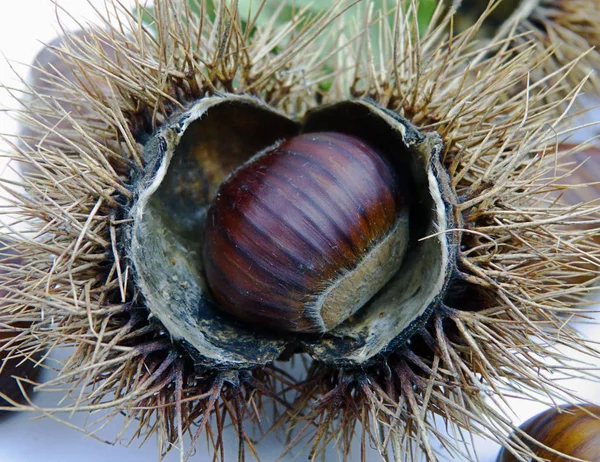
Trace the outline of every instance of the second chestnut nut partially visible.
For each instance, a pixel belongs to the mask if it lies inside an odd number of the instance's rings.
[[[570,460],[583,460],[593,462],[600,462],[600,406],[588,403],[576,405],[565,405],[549,409],[531,418],[520,426],[520,430],[529,437],[520,437],[540,459],[552,462],[566,462]],[[499,454],[496,462],[517,462],[517,458],[509,452],[507,448],[503,448]],[[516,433],[513,438],[517,437]]]
[[[241,320],[289,331],[306,332],[326,332],[343,322],[372,298],[400,268],[408,242],[408,210],[399,176],[389,160],[355,136],[332,132],[300,134],[265,150],[231,174],[221,185],[207,215],[204,254],[207,282],[220,306]]]

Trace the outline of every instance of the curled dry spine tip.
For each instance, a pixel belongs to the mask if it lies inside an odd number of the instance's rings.
[[[141,6],[77,40],[68,38],[57,55],[69,70],[52,78],[52,88],[26,95],[27,123],[54,136],[27,139],[13,151],[14,160],[28,162],[38,170],[24,176],[25,194],[14,194],[15,216],[28,230],[13,234],[24,261],[24,268],[11,267],[6,278],[23,281],[1,309],[3,318],[18,322],[28,306],[39,316],[23,335],[38,351],[57,345],[75,345],[76,352],[48,388],[93,389],[64,410],[101,409],[103,396],[113,396],[113,406],[145,433],[157,433],[163,453],[177,445],[186,457],[205,432],[216,458],[223,454],[223,429],[231,422],[240,439],[239,458],[258,439],[244,421],[259,432],[263,407],[275,406],[274,424],[291,432],[287,452],[308,438],[313,457],[335,444],[346,458],[360,423],[364,449],[372,442],[384,460],[423,453],[435,461],[435,441],[456,457],[474,459],[471,448],[437,429],[436,416],[449,423],[451,433],[472,432],[509,445],[509,411],[499,412],[488,402],[525,390],[546,393],[550,399],[576,399],[550,379],[552,374],[577,375],[578,360],[554,347],[573,348],[597,360],[598,354],[565,320],[588,314],[583,299],[598,275],[600,252],[596,230],[586,226],[599,218],[592,202],[574,208],[556,200],[557,181],[566,167],[555,137],[565,128],[563,84],[532,79],[531,71],[555,55],[527,44],[507,53],[491,53],[474,39],[479,23],[454,38],[447,35],[452,20],[440,5],[425,36],[419,40],[415,22],[401,1],[389,18],[372,18],[368,2],[359,2],[369,26],[349,35],[342,5],[316,17],[276,27],[277,21],[243,22],[235,7],[219,1],[214,21],[201,2],[195,10],[185,3],[157,1],[152,11]],[[345,263],[330,271],[327,266],[339,256],[331,236],[368,254],[387,240],[381,236],[360,246],[361,220],[371,213],[386,215],[386,207],[369,208],[335,175],[351,173],[352,157],[337,165],[336,158],[347,157],[346,137],[356,140],[391,165],[393,173],[382,192],[403,189],[391,228],[406,217],[406,233],[378,259],[398,258],[366,302],[353,290],[380,276],[354,271],[361,263]],[[341,294],[359,302],[342,304],[341,315],[318,333],[283,332],[247,322],[254,312],[280,326],[289,314],[280,302],[288,293],[301,298],[309,282],[328,293],[347,274],[359,275]],[[231,239],[242,224],[256,236],[255,247],[226,253],[228,271],[238,270],[233,306],[250,305],[240,321],[219,308],[230,287],[216,288],[208,266],[215,258],[204,242],[243,247]],[[287,156],[277,171],[267,164],[300,138],[335,132],[333,167],[301,150],[302,165]],[[246,207],[234,219],[209,210],[240,175],[243,179],[227,208]],[[361,218],[349,222],[329,196],[352,202]],[[307,361],[298,376],[286,371],[283,363],[295,357]],[[373,53],[372,26],[380,29],[381,53]],[[301,261],[300,249],[308,248],[323,260]],[[262,195],[267,188],[280,192],[266,203]],[[269,166],[267,181],[257,181],[256,173]],[[50,118],[58,109],[64,128]],[[192,436],[189,452],[184,449],[185,434]],[[569,75],[569,63],[554,75]],[[301,271],[287,271],[293,262]]]

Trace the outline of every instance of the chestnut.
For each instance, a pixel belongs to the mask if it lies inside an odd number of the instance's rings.
[[[259,154],[234,172],[222,183],[208,212],[204,251],[205,267],[208,284],[221,307],[241,320],[289,331],[306,332],[326,332],[340,324],[370,300],[399,269],[408,243],[408,209],[397,170],[388,159],[355,136],[332,132],[304,133],[290,138]]]
[[[561,462],[574,459],[595,462],[600,462],[600,406],[591,404],[569,405],[549,409],[525,422],[520,428],[528,435],[536,440],[542,445],[551,448],[554,453],[530,441],[525,440],[530,448],[539,458],[553,462]],[[498,456],[497,462],[512,462],[518,460],[504,448]],[[556,453],[561,453],[570,458],[563,457]]]

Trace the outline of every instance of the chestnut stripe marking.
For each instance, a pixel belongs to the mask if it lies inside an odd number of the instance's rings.
[[[347,253],[344,253],[342,249],[335,245],[335,239],[331,239],[331,235],[326,233],[321,225],[315,221],[315,218],[323,221],[329,221],[320,209],[314,209],[314,213],[310,214],[305,210],[299,207],[287,197],[289,183],[282,183],[287,188],[283,188],[271,181],[266,179],[262,182],[271,189],[273,193],[279,193],[282,200],[289,204],[289,209],[294,210],[296,215],[309,225],[314,236],[319,238],[326,246],[326,250],[332,250],[337,253],[342,261],[348,260],[353,261],[352,257],[349,259]],[[328,260],[326,265],[332,265],[339,266],[335,260]],[[287,224],[291,213],[286,213],[283,221]],[[267,196],[262,202],[266,202],[271,197]],[[269,180],[276,180],[273,174]],[[312,236],[308,236],[303,239],[308,240]],[[322,253],[324,257],[328,253],[323,251]],[[326,256],[332,257],[330,254]],[[347,263],[343,265],[347,266]]]
[[[354,159],[362,164],[365,170],[370,171],[381,180],[381,184],[395,187],[396,183],[395,170],[392,166],[391,161],[375,150],[355,138],[343,137],[338,141],[338,145],[345,148],[339,151],[346,154],[348,159]]]
[[[360,172],[369,178],[364,180],[360,174],[361,182],[358,188],[353,188],[353,192],[360,194],[365,193],[364,186],[370,186],[374,187],[362,198],[376,198],[379,192],[394,188],[394,178],[383,178],[380,167],[387,167],[383,160],[379,158],[379,154],[365,145],[363,150],[358,150],[360,146],[353,143],[354,138],[334,133],[321,133],[316,136],[311,136],[308,141],[305,137],[302,142],[315,145],[315,149],[306,149],[305,153],[310,153],[314,161],[322,166],[328,171],[331,166],[336,173],[345,167],[355,166],[357,168],[351,168],[352,173]],[[313,155],[321,144],[328,144],[337,149],[325,150],[330,156],[321,155],[322,150],[318,151],[320,155]],[[381,181],[376,180],[377,175]],[[351,178],[356,179],[352,174]],[[302,143],[297,140],[297,144]]]
[[[382,205],[377,197],[381,194],[394,202],[389,190],[393,188],[393,179],[384,180],[377,167],[386,166],[382,163],[373,161],[380,156],[370,148],[364,151],[359,151],[356,145],[351,142],[352,138],[338,134],[325,133],[303,137],[297,137],[294,142],[294,152],[302,151],[317,164],[327,171],[342,172],[341,177],[354,181],[347,190],[366,215],[369,223],[380,229],[382,225],[376,221],[381,221],[379,217],[388,215],[379,213],[376,209],[376,205]],[[285,143],[281,148],[291,150]],[[387,223],[391,220],[386,220],[381,223]],[[325,151],[329,155],[322,155]],[[377,181],[378,176],[381,181]]]
[[[285,255],[293,255],[294,268],[300,265],[316,275],[312,269],[313,263],[309,260],[301,258],[306,254],[306,246],[304,240],[286,228],[285,224],[278,219],[272,220],[267,214],[271,214],[270,210],[265,209],[261,201],[257,201],[250,191],[244,191],[245,195],[241,197],[238,191],[230,191],[230,188],[224,188],[218,201],[228,201],[233,205],[227,215],[230,220],[218,223],[225,229],[235,233],[238,239],[242,238],[247,241],[244,249],[251,253],[258,254],[250,249],[257,249],[259,254],[276,256],[271,249],[263,245],[264,243],[257,239],[251,239],[253,233],[245,232],[241,233],[239,230],[251,231],[256,230],[260,232],[254,237],[263,237],[277,243],[276,249],[283,255],[279,258],[285,260]],[[237,240],[232,238],[231,243],[236,244]],[[243,209],[244,213],[235,209]],[[249,224],[251,229],[246,229]],[[217,211],[214,215],[220,215]],[[286,253],[283,249],[288,249]],[[280,261],[275,263],[279,265]]]
[[[355,221],[347,214],[338,201],[332,200],[318,182],[314,181],[311,188],[302,188],[290,180],[290,174],[294,172],[299,159],[292,156],[282,156],[281,168],[273,172],[274,176],[281,178],[289,184],[297,193],[303,197],[305,201],[315,207],[315,209],[322,211],[324,217],[331,222],[336,231],[339,238],[344,240],[349,247],[352,248],[354,254],[361,254],[362,248],[357,244],[358,239],[353,239],[351,232],[357,226],[347,226]]]
[[[297,239],[307,247],[314,249],[311,253],[319,258],[316,262],[318,266],[325,267],[333,264],[326,259],[327,251],[330,248],[328,243],[326,242],[319,246],[315,240],[306,238],[303,233],[305,230],[301,222],[302,217],[287,213],[285,213],[282,220],[278,219],[282,214],[272,208],[273,206],[255,195],[256,201],[252,203],[257,207],[271,215],[272,218],[270,222],[274,222],[279,221],[284,228],[295,235]],[[316,266],[314,261],[308,263],[312,266]]]
[[[229,277],[226,277],[217,266],[212,269],[216,273],[214,276],[220,279],[223,285],[221,286],[227,294],[227,298],[235,303],[230,305],[233,309],[235,316],[243,320],[255,322],[259,321],[264,324],[271,327],[281,327],[282,323],[287,324],[288,328],[298,329],[301,326],[307,327],[307,325],[297,313],[301,312],[300,310],[296,311],[289,305],[278,304],[261,298],[248,300],[248,294],[241,295],[242,293]],[[223,296],[220,292],[212,291],[218,302],[222,303]],[[277,316],[277,325],[272,324],[273,316]],[[251,294],[255,296],[258,294]]]
[[[239,279],[240,283],[245,282],[249,283],[249,287],[253,289],[262,286],[267,292],[271,292],[288,297],[295,292],[298,294],[296,298],[300,299],[305,291],[306,283],[288,280],[281,280],[281,274],[275,276],[272,271],[266,270],[242,252],[229,252],[223,248],[223,237],[221,233],[214,236],[210,236],[215,250],[216,251],[204,257],[210,259],[216,267],[225,273],[225,268],[228,268],[227,275],[228,279]],[[257,278],[257,272],[262,272],[265,277],[261,279]],[[283,287],[282,293],[273,289],[273,287]],[[247,287],[243,287],[243,292],[249,292]],[[235,247],[238,251],[241,247],[236,245]],[[241,290],[242,285],[238,284]],[[275,281],[268,280],[273,278]]]
[[[265,246],[268,247],[266,244],[273,246],[282,254],[282,256],[290,262],[290,266],[297,267],[302,267],[305,272],[312,274],[311,278],[316,278],[317,274],[313,269],[309,267],[307,262],[300,259],[297,253],[293,252],[289,248],[284,246],[279,240],[273,238],[269,231],[258,222],[249,220],[246,216],[240,214],[240,220],[245,222],[254,234],[263,238],[265,242]],[[232,240],[230,240],[234,244],[238,243]]]
[[[372,228],[369,223],[369,218],[363,209],[356,206],[356,202],[354,197],[337,183],[337,178],[318,165],[311,165],[305,168],[307,180],[311,182],[311,188],[321,190],[324,198],[328,198],[331,202],[336,204],[344,213],[348,217],[345,225],[352,233],[352,238],[358,250],[358,254],[362,254],[369,244],[369,242],[378,236],[373,236]],[[294,155],[299,162],[306,162],[307,158]]]
[[[212,215],[215,225],[208,230],[206,238],[212,240],[213,244],[218,246],[213,250],[238,254],[248,263],[248,267],[256,265],[262,268],[266,275],[270,275],[273,273],[272,268],[261,265],[253,258],[252,254],[256,254],[255,249],[264,254],[270,255],[269,250],[260,239],[253,239],[252,233],[243,232],[241,233],[236,232],[240,227],[236,219],[231,225],[228,221],[223,221],[224,217],[217,213]],[[297,290],[303,290],[307,281],[299,277],[303,276],[307,276],[292,272],[297,278],[285,282],[289,283],[291,287],[296,287]],[[228,214],[234,218],[241,218],[242,216],[239,212]],[[272,263],[279,265],[281,259],[278,259]],[[231,245],[226,245],[222,240],[227,240]],[[216,228],[218,232],[212,230]],[[281,277],[281,273],[277,276]]]
[[[347,145],[348,147],[342,150],[349,158],[358,160],[362,163],[366,171],[372,169],[379,178],[382,185],[386,185],[389,193],[381,197],[381,204],[387,222],[394,222],[397,211],[400,207],[401,200],[398,186],[399,180],[391,161],[376,151],[370,148],[356,138],[345,137],[339,140],[339,146]],[[367,148],[372,155],[364,155]],[[372,181],[376,181],[374,177]]]
[[[216,272],[215,276],[220,278],[223,284],[235,289],[234,291],[220,290],[230,296],[234,296],[238,294],[243,294],[243,303],[238,304],[241,307],[256,302],[278,311],[286,311],[286,304],[281,303],[277,294],[269,291],[252,291],[248,292],[242,282],[250,282],[250,284],[254,284],[254,278],[250,275],[248,271],[241,272],[240,275],[247,277],[246,281],[242,281],[240,278],[232,277],[230,273],[224,273],[220,265],[216,264],[212,258],[208,257],[211,264],[211,271]],[[223,288],[223,286],[218,287]]]
[[[280,238],[276,240],[274,233],[278,229],[263,227],[260,220],[252,218],[240,213],[235,213],[239,221],[235,223],[244,222],[238,226],[242,229],[249,227],[245,233],[240,233],[243,240],[239,240],[241,236],[234,237],[231,232],[226,230],[228,238],[233,245],[242,245],[244,252],[255,253],[254,248],[260,253],[266,255],[270,255],[278,259],[274,262],[278,265],[282,262],[290,262],[290,267],[298,268],[300,267],[304,269],[306,273],[312,273],[312,277],[316,277],[317,273],[312,268],[311,261],[300,258],[306,253],[299,251],[305,248],[302,242],[293,242],[289,239],[287,242]],[[268,244],[273,244],[275,248],[270,248]],[[254,234],[256,239],[251,239]],[[277,253],[272,251],[277,249]]]
[[[212,239],[214,249],[221,252],[221,257],[226,259],[232,267],[231,270],[237,269],[246,277],[252,277],[256,274],[250,270],[254,267],[261,270],[264,276],[277,282],[277,286],[284,286],[288,291],[292,290],[301,294],[305,292],[307,279],[312,279],[306,275],[291,270],[292,268],[288,266],[282,266],[281,262],[278,258],[272,263],[254,258],[257,252],[253,248],[253,244],[259,244],[259,240],[249,240],[250,236],[242,232],[242,239],[237,239],[232,235],[232,231],[223,226],[224,232],[216,233],[206,237]],[[235,250],[235,252],[227,252],[232,246],[223,246],[221,239],[225,239],[230,242]],[[234,260],[234,256],[238,256],[248,264],[244,267],[240,266],[241,262]],[[268,256],[268,249],[263,249],[262,254]],[[280,270],[290,268],[290,270],[284,273]],[[272,267],[276,267],[280,271],[274,272]],[[256,284],[260,284],[260,279],[253,278],[256,280]],[[220,221],[217,217],[217,225]],[[266,287],[271,287],[262,283]]]
[[[357,201],[353,194],[344,187],[339,181],[338,177],[334,175],[325,168],[324,167],[313,162],[313,159],[295,151],[287,150],[290,154],[309,161],[310,165],[307,165],[307,169],[310,168],[314,170],[318,170],[322,175],[328,177],[335,185],[338,191],[346,193],[346,197],[352,202],[353,207],[348,209],[355,211],[361,218],[361,222],[367,224],[360,228],[369,229],[368,223],[369,219],[363,207]]]

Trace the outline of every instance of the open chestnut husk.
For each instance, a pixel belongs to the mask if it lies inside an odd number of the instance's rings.
[[[133,222],[127,243],[138,286],[148,308],[174,338],[184,343],[199,364],[244,367],[276,360],[290,344],[328,363],[363,364],[395,342],[402,342],[416,326],[423,324],[444,290],[452,262],[453,242],[453,196],[438,158],[442,143],[435,133],[426,136],[397,114],[392,114],[367,101],[347,101],[313,110],[301,121],[291,120],[248,96],[230,95],[204,98],[164,127],[147,143],[144,152],[147,168],[132,181],[137,185],[136,200],[130,213]],[[320,333],[318,338],[306,333]]]
[[[600,462],[600,406],[591,404],[566,405],[546,410],[530,419],[520,426],[520,430],[538,442],[521,437],[539,458],[553,462],[561,462],[569,460],[584,460],[592,462]],[[518,460],[505,447],[498,456],[497,462],[514,462]]]

